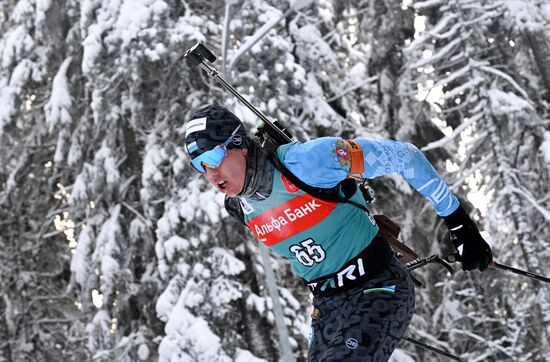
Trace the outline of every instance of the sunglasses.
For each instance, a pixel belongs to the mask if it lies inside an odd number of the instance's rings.
[[[225,141],[221,144],[216,146],[211,150],[207,151],[195,158],[190,161],[190,165],[197,171],[200,173],[206,173],[204,166],[205,165],[211,168],[217,168],[225,158],[227,155],[227,146],[232,142],[241,126],[240,124]]]

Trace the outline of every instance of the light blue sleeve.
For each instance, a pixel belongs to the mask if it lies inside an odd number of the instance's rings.
[[[418,148],[412,144],[388,140],[360,139],[354,139],[362,148],[364,159],[364,177],[370,179],[380,176],[396,173],[405,178],[408,182],[412,186],[432,203],[438,215],[447,216],[458,208],[459,201],[438,173]],[[347,177],[350,167],[349,154],[345,145],[340,137],[325,137],[302,143],[296,143],[289,148],[283,160],[286,167],[301,180],[314,187],[327,188],[334,186]]]

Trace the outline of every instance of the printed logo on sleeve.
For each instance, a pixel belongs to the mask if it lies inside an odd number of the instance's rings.
[[[350,166],[351,162],[351,158],[348,146],[345,141],[342,140],[338,140],[334,145],[334,150],[333,148],[332,153],[336,155],[336,160],[339,162],[342,167],[345,167]]]

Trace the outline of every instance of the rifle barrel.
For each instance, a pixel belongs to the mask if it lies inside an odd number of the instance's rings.
[[[255,107],[245,98],[232,86],[223,78],[219,74],[217,70],[213,66],[208,65],[203,59],[199,65],[204,70],[205,70],[208,75],[222,85],[224,89],[225,89],[231,93],[257,116],[278,134],[278,136],[285,140],[287,142],[292,142],[292,139],[286,134],[278,127],[271,122],[264,114]]]

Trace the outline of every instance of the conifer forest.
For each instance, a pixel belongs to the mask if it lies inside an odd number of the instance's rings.
[[[184,147],[185,124],[198,107],[218,102],[240,117],[253,135],[258,118],[203,71],[184,60],[185,50],[200,41],[218,57],[213,64],[223,78],[270,119],[277,119],[301,141],[327,136],[393,139],[412,143],[422,150],[472,215],[498,262],[548,277],[550,264],[550,1],[544,0],[27,0],[0,0],[0,362],[46,361],[286,362],[285,347],[294,361],[306,362],[312,296],[284,259],[261,248],[251,231],[230,217],[224,208],[224,197],[191,168]],[[550,285],[500,270],[463,272],[456,263],[454,275],[432,263],[412,272],[424,286],[416,288],[416,312],[405,335],[470,361],[550,362]],[[389,216],[401,226],[401,240],[422,256],[449,254],[448,229],[429,203],[398,174],[369,181],[377,196],[371,211]],[[402,340],[391,357],[391,362],[446,361],[444,357]],[[268,291],[278,289],[275,299]]]

